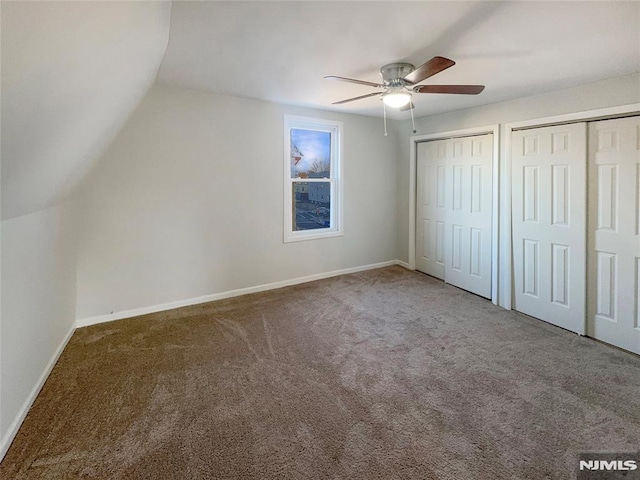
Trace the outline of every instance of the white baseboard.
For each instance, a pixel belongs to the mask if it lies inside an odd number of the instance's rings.
[[[11,424],[7,432],[0,442],[0,462],[2,461],[22,424],[28,412],[43,386],[64,349],[69,341],[75,330],[73,325],[57,348],[52,357],[28,396],[19,410],[17,415]]]
[[[408,263],[397,260],[393,260],[384,262],[349,268],[316,274],[250,287],[244,288],[177,301],[145,307],[117,312],[111,314],[101,315],[76,320],[76,328],[84,327],[96,324],[134,317],[147,314],[224,299],[242,295],[254,293],[295,285],[346,274],[359,272],[394,265],[399,265],[409,269]]]

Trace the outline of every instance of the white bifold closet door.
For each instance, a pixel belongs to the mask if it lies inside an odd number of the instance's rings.
[[[512,168],[512,220],[515,309],[553,324],[581,334],[585,334],[586,207],[586,123],[573,124],[524,130],[513,133]]]
[[[445,201],[445,174],[447,166],[447,140],[419,143],[417,147],[417,159],[416,220],[416,266],[418,270],[443,280],[445,275],[445,228],[447,211]]]
[[[493,135],[476,136],[418,143],[417,168],[416,248],[416,268],[456,286],[487,298],[491,298],[491,261],[492,181]]]
[[[640,116],[594,122],[589,125],[589,218],[588,241],[589,245],[588,276],[588,335],[636,353],[640,355],[640,322],[639,303],[640,281]]]

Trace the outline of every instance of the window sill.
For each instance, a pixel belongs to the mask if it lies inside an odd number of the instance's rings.
[[[306,233],[308,232],[301,231],[289,233],[284,237],[284,243],[299,242],[297,241],[315,240],[325,238],[335,237],[339,236],[343,236],[343,232],[340,230],[331,230],[328,229],[324,230],[316,230]]]

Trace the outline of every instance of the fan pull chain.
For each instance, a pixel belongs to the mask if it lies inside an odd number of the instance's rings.
[[[384,126],[384,136],[387,136],[387,131],[386,114],[386,106],[384,102],[383,103],[383,108]]]
[[[413,128],[413,132],[414,134],[418,132],[417,131],[415,127],[415,123],[414,118],[413,108],[410,108],[412,123]],[[412,106],[411,103],[410,106]]]

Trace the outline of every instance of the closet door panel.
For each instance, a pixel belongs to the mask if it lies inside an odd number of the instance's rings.
[[[416,268],[420,271],[444,280],[445,276],[444,256],[445,258],[446,197],[447,140],[422,143],[418,144],[417,156],[416,235]]]
[[[588,334],[593,337],[631,351],[640,354],[640,319],[638,303],[640,276],[640,117],[626,118],[594,122],[589,125],[589,217],[588,240]]]
[[[448,184],[447,219],[449,223],[448,229],[450,241],[446,243],[447,249],[445,253],[445,282],[487,298],[491,298],[492,186],[493,135],[481,135],[450,140],[452,153],[447,171]]]
[[[586,123],[523,130],[513,133],[512,170],[512,217],[514,284],[514,301],[516,310],[578,333],[585,334],[585,314],[586,212]]]

